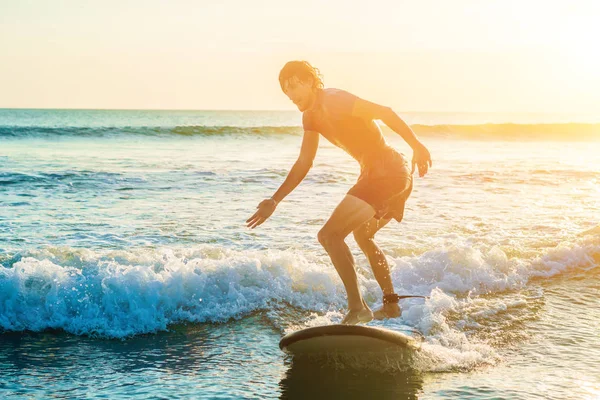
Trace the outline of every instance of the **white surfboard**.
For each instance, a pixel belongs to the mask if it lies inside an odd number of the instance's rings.
[[[420,342],[414,338],[403,333],[383,328],[360,325],[347,325],[338,324],[307,328],[287,334],[281,340],[279,344],[280,349],[292,355],[306,355],[332,353],[354,354],[359,353],[387,353],[391,351],[417,351],[420,347]]]

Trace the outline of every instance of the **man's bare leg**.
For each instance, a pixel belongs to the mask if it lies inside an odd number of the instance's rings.
[[[376,232],[388,223],[391,219],[382,219],[378,220],[373,218],[353,231],[355,240],[368,259],[374,275],[383,292],[383,296],[394,294],[395,292],[391,278],[388,263],[385,255],[374,241],[374,236]],[[375,319],[394,318],[401,316],[401,309],[397,303],[384,304],[379,310],[374,311],[374,315]]]
[[[374,209],[368,203],[354,196],[347,195],[336,208],[327,222],[319,232],[318,239],[329,255],[346,289],[348,300],[348,307],[349,311],[341,323],[354,324],[361,322],[367,322],[373,318],[373,314],[364,302],[359,290],[354,259],[344,240],[349,234],[372,218],[375,213]]]

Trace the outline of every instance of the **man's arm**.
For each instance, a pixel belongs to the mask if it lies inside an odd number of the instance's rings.
[[[312,166],[315,155],[318,148],[319,133],[312,131],[305,131],[303,138],[300,155],[288,174],[285,180],[273,196],[269,199],[264,200],[257,206],[258,210],[246,222],[248,227],[252,229],[260,225],[272,215],[278,203],[286,197],[289,193],[293,191],[304,178]]]
[[[429,167],[432,166],[432,161],[428,150],[418,139],[414,133],[406,123],[389,107],[383,106],[357,97],[353,107],[352,115],[367,121],[372,121],[378,119],[385,123],[386,125],[401,136],[414,151],[412,163],[412,173],[417,165],[419,169],[419,174],[422,178],[427,172]]]
[[[357,98],[354,104],[352,115],[368,121],[378,119],[385,123],[390,128],[401,136],[413,150],[422,145],[414,133],[406,123],[389,107],[370,102],[363,99]]]
[[[319,138],[319,133],[312,131],[305,131],[304,134],[301,148],[300,155],[288,174],[285,180],[276,192],[271,198],[277,203],[280,202],[300,184],[305,177],[312,166],[318,148]]]

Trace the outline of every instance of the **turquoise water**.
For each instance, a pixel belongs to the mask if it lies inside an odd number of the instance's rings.
[[[117,398],[131,396],[154,398],[304,398],[311,397],[352,398],[596,398],[600,395],[598,310],[600,245],[600,140],[542,140],[515,141],[516,124],[509,142],[495,134],[482,141],[447,135],[447,124],[516,122],[527,124],[581,122],[568,117],[516,116],[464,114],[410,114],[405,119],[432,126],[423,138],[433,154],[434,168],[426,178],[418,179],[403,222],[386,225],[376,238],[389,259],[397,292],[431,296],[427,301],[405,300],[403,318],[382,323],[390,329],[418,329],[426,336],[422,351],[410,366],[389,360],[379,363],[302,362],[288,358],[277,347],[281,335],[302,327],[338,322],[346,300],[341,282],[316,239],[317,232],[358,175],[358,166],[344,153],[322,140],[313,170],[264,225],[250,232],[244,224],[259,202],[277,189],[297,156],[300,144],[299,115],[293,112],[0,110],[0,360],[2,397]],[[357,260],[361,289],[372,306],[381,303],[381,293],[364,258],[351,237],[347,240]],[[408,155],[410,151],[398,137],[388,134],[390,143]]]

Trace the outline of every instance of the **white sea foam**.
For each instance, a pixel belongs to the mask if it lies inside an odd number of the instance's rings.
[[[294,252],[229,251],[222,249],[204,247],[188,251],[176,251],[168,249],[152,251],[116,251],[103,253],[55,248],[30,257],[24,257],[10,268],[0,268],[0,327],[9,330],[41,330],[47,328],[60,328],[72,333],[119,337],[165,329],[169,323],[184,321],[199,322],[219,322],[241,317],[256,310],[268,310],[273,303],[286,303],[299,308],[321,311],[333,304],[341,305],[342,294],[338,279],[332,269],[326,269]]]
[[[0,267],[0,327],[6,330],[39,330],[54,328],[73,333],[116,338],[168,329],[169,324],[180,322],[221,322],[242,317],[257,311],[273,312],[291,307],[306,313],[302,322],[283,318],[282,330],[287,331],[301,327],[338,322],[345,304],[345,293],[334,269],[317,258],[298,251],[236,251],[214,246],[203,246],[192,249],[170,249],[98,252],[61,247],[53,247],[29,254],[10,267]],[[426,301],[416,299],[403,301],[403,315],[400,321],[384,322],[392,328],[398,323],[416,328],[426,336],[420,363],[424,369],[453,369],[495,363],[499,357],[491,346],[470,339],[465,331],[477,328],[480,323],[508,310],[526,306],[527,298],[517,296],[510,301],[494,298],[494,294],[522,289],[533,279],[545,279],[571,271],[584,272],[597,267],[600,259],[600,239],[592,234],[573,242],[563,243],[532,260],[507,257],[499,246],[475,248],[468,244],[429,251],[416,257],[391,258],[392,278],[398,292],[430,296]],[[381,293],[374,279],[367,274],[360,276],[360,283],[368,301],[374,306],[378,305]],[[460,314],[460,318],[449,321],[448,314]]]

